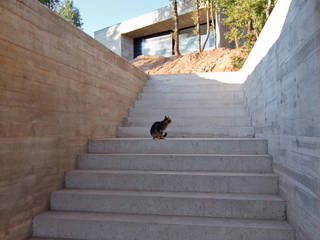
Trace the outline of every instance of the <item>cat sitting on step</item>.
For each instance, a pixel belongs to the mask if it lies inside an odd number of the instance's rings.
[[[158,121],[153,124],[150,130],[150,133],[153,138],[154,139],[158,138],[159,139],[163,139],[167,136],[167,132],[164,133],[164,131],[171,122],[171,120],[169,116],[165,116],[164,120],[162,121]]]

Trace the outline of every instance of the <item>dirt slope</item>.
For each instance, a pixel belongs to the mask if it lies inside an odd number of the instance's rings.
[[[160,74],[181,73],[204,72],[214,72],[235,71],[239,70],[233,66],[231,57],[236,55],[245,56],[243,50],[238,49],[234,49],[218,48],[220,49],[207,50],[201,53],[192,53],[177,57],[148,56],[142,55],[131,61],[134,65],[138,67],[147,73],[152,74]]]

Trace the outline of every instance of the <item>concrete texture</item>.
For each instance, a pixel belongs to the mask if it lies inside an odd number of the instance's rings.
[[[246,75],[242,72],[200,72],[202,73],[198,73],[176,74],[167,74],[151,75],[150,78],[150,83],[158,82],[161,83],[170,83],[168,82],[175,83],[183,83],[198,82],[198,81],[203,82],[212,82],[220,84],[242,84],[246,79],[247,75]]]
[[[200,172],[194,171],[190,172],[176,171],[159,171],[117,170],[71,170],[66,175],[66,188],[87,189],[129,190],[146,191],[164,191],[187,192],[203,192],[226,193],[242,193],[265,194],[278,194],[277,175],[270,173],[259,174],[257,173],[228,173]]]
[[[252,138],[253,130],[248,114],[237,99],[229,99],[224,96],[235,96],[243,98],[243,94],[238,85],[230,85],[212,80],[198,80],[204,84],[199,86],[195,95],[188,89],[193,87],[193,80],[174,77],[179,81],[179,85],[163,76],[146,84],[150,95],[159,94],[161,83],[169,93],[162,94],[161,98],[149,102],[144,99],[138,99],[134,107],[130,109],[126,122],[127,126],[118,128],[118,138],[93,139],[89,141],[88,154],[80,154],[78,161],[78,169],[65,173],[65,189],[52,194],[51,213],[46,213],[37,217],[34,222],[34,236],[94,239],[173,239],[214,239],[229,240],[250,239],[272,239],[293,240],[294,231],[286,222],[286,202],[279,197],[278,176],[272,172],[272,159],[267,153],[268,146],[266,140]],[[148,126],[144,125],[162,111],[179,116],[173,118],[173,124],[167,128],[169,137],[164,140],[153,140],[148,134]],[[191,96],[193,101],[198,104],[211,97],[210,93],[214,95],[220,93],[214,105],[187,107],[184,97],[172,100],[171,96]],[[209,133],[210,138],[194,138],[198,135]],[[169,104],[171,100],[172,105],[165,108],[158,104],[163,103]],[[169,138],[176,134],[181,135],[186,138]],[[184,81],[190,86],[180,89]],[[201,88],[211,88],[203,94]],[[244,115],[239,118],[229,116],[240,114]],[[217,127],[212,124],[220,124],[226,127]],[[146,133],[147,138],[138,137]],[[221,138],[212,138],[213,134]]]
[[[281,221],[270,221],[238,220],[218,218],[179,217],[134,215],[102,214],[67,212],[49,212],[41,215],[35,219],[34,230],[34,234],[39,237],[43,236],[60,238],[58,237],[64,237],[81,239],[104,240],[109,240],[113,239],[120,240],[130,239],[134,238],[144,240],[157,239],[162,240],[192,240],[196,239],[207,240],[212,240],[213,234],[216,240],[228,240],[239,239],[240,236],[247,240],[292,240],[294,233],[289,225]],[[59,231],[54,230],[59,229]]]
[[[247,138],[253,137],[254,131],[252,127],[206,127],[206,128],[197,125],[195,126],[191,126],[187,127],[169,127],[168,129],[169,133],[166,138],[189,137],[191,133],[195,137],[211,138],[226,137],[240,138],[249,137]],[[117,131],[117,137],[147,137],[151,136],[150,133],[150,129],[151,125],[148,127],[119,127]]]
[[[185,171],[193,171],[232,172],[246,172],[271,173],[271,157],[268,155],[228,155],[206,154],[125,154],[81,154],[78,158],[78,168],[83,169],[98,169],[121,170],[147,170],[170,171],[176,171],[180,170]]]
[[[32,218],[49,207],[50,192],[63,188],[64,172],[76,167],[76,155],[86,151],[88,138],[107,136],[115,136],[116,129],[141,90],[148,76],[141,71],[46,8],[36,0],[0,0],[0,7],[0,183],[0,240],[23,240],[31,235]]]
[[[278,196],[274,195],[264,195],[260,194],[256,195],[246,194],[224,194],[202,193],[186,193],[130,191],[84,190],[62,190],[52,194],[51,199],[51,209],[57,211],[72,211],[93,212],[106,213],[110,212],[124,214],[141,214],[164,215],[187,216],[234,218],[281,220],[285,220],[285,201]]]
[[[251,120],[248,116],[240,117],[238,116],[237,118],[221,116],[222,117],[215,116],[214,118],[210,117],[189,117],[187,118],[183,117],[179,118],[179,117],[175,118],[173,122],[170,124],[170,128],[177,127],[191,128],[194,126],[200,126],[205,128],[208,127],[247,127],[251,126]],[[161,120],[154,117],[147,118],[139,117],[128,117],[123,120],[123,126],[138,126],[142,127],[149,126],[151,127],[154,122]]]
[[[248,109],[251,115],[256,136],[268,139],[270,153],[274,159],[274,170],[280,177],[280,193],[288,202],[288,220],[295,227],[297,240],[318,240],[320,235],[320,150],[320,127],[319,123],[320,113],[320,82],[319,77],[320,71],[320,1],[316,0],[301,1],[297,0],[279,0],[276,7],[259,38],[246,63],[243,70],[248,76],[244,89]]]
[[[145,93],[152,93],[156,92],[160,93],[165,92],[163,93],[177,92],[175,93],[184,92],[186,93],[191,92],[206,92],[210,91],[213,94],[220,91],[226,92],[227,91],[237,91],[241,90],[241,85],[237,84],[218,84],[214,83],[208,84],[203,83],[205,82],[197,83],[191,82],[193,83],[185,84],[176,84],[172,83],[168,84],[163,83],[161,84],[149,84],[149,83],[143,88],[142,92]]]
[[[221,139],[217,138],[170,138],[163,140],[154,140],[151,138],[116,138],[96,140],[90,140],[88,148],[89,153],[171,153],[182,154],[187,153],[194,154],[198,153],[203,154],[267,154],[267,141],[262,139],[238,138],[225,138]]]
[[[195,108],[184,109],[178,108],[154,108],[146,110],[142,107],[134,107],[129,110],[129,117],[152,117],[159,120],[163,119],[165,115],[169,115],[173,122],[175,118],[202,117],[210,117],[214,118],[215,116],[222,117],[245,117],[249,115],[243,106],[239,107],[227,107],[211,108],[207,107]]]

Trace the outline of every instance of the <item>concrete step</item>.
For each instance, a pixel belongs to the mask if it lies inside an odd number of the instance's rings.
[[[175,117],[174,121],[170,123],[170,127],[186,127],[191,128],[196,125],[196,126],[200,126],[204,128],[209,127],[251,127],[251,121],[249,116],[237,117],[236,118],[232,117],[226,117],[222,116],[220,117],[214,116],[216,117],[187,117],[189,118],[181,117]],[[143,117],[128,117],[123,120],[123,126],[151,126],[156,121],[162,120],[163,119],[158,119],[154,117]]]
[[[192,92],[184,93],[186,92],[174,93],[157,93],[159,92],[151,93],[140,93],[138,97],[139,100],[143,100],[164,101],[179,101],[183,100],[187,101],[187,100],[218,101],[244,101],[244,97],[242,92],[238,91],[216,92],[207,91],[209,92]]]
[[[78,168],[83,169],[129,170],[143,170],[166,171],[201,171],[224,172],[241,172],[264,173],[269,173],[273,171],[271,165],[272,163],[270,155],[225,155],[203,154],[81,154],[78,158]]]
[[[149,215],[109,214],[88,213],[78,212],[68,212],[50,211],[42,214],[34,218],[33,233],[34,237],[68,238],[86,240],[127,240],[131,239],[148,240],[193,240],[197,239],[206,240],[238,240],[242,239],[249,240],[294,240],[294,231],[285,221],[255,220],[243,220],[216,218],[190,217],[157,216]]]
[[[51,209],[61,211],[81,211],[88,212],[138,214],[170,215],[179,216],[219,217],[224,218],[241,218],[252,219],[285,220],[285,201],[278,196],[274,195],[234,194],[193,193],[163,192],[133,191],[117,191],[95,190],[63,190],[52,193],[51,198]]]
[[[210,117],[214,118],[215,116],[222,117],[244,117],[248,116],[248,112],[242,107],[238,107],[212,108],[207,108],[203,107],[199,108],[191,108],[187,109],[183,108],[156,108],[148,109],[141,107],[134,107],[129,110],[129,117],[149,117],[151,116],[156,118],[157,117],[163,118],[165,115],[169,115],[172,121],[174,121],[174,118],[181,118],[190,116],[199,117],[199,118],[204,117]]]
[[[201,192],[224,193],[241,193],[264,194],[274,194],[278,193],[278,179],[277,175],[269,173],[260,174],[256,173],[224,173],[197,171],[188,172],[176,171],[149,171],[127,170],[72,170],[66,174],[66,188],[83,189],[131,190],[140,191],[152,191],[185,192]]]
[[[202,107],[211,108],[238,107],[243,107],[244,103],[241,101],[231,101],[233,100],[228,101],[224,99],[220,101],[206,101],[200,100],[172,101],[168,101],[164,99],[161,101],[143,100],[139,100],[135,102],[134,107],[138,108],[140,107],[145,109],[160,108],[183,108],[187,109],[192,108],[200,108]]]
[[[229,87],[237,89],[241,89],[242,85],[243,84],[235,83],[225,83],[214,80],[208,79],[192,79],[194,80],[178,79],[173,80],[167,79],[153,79],[152,77],[146,82],[145,86],[151,87],[153,86],[157,87],[162,86],[197,86],[208,85],[213,86],[224,87],[228,88]]]
[[[214,93],[219,92],[226,92],[231,91],[235,92],[237,91],[241,92],[241,86],[239,85],[221,85],[203,84],[197,85],[199,84],[194,84],[190,85],[190,84],[186,85],[182,84],[178,85],[166,84],[162,84],[158,85],[146,85],[142,90],[143,93],[156,93],[154,92],[161,93],[177,93],[182,92],[186,93],[199,92],[210,92]]]
[[[110,139],[89,140],[88,153],[156,153],[191,154],[247,154],[267,154],[267,141],[263,139],[247,138],[171,138],[160,140],[154,140],[150,138],[108,138]]]
[[[215,127],[208,128],[204,128],[200,126],[195,126],[187,128],[185,127],[171,127],[170,124],[166,131],[168,133],[167,137],[207,137],[218,138],[231,137],[238,138],[253,137],[254,131],[252,127],[235,127],[213,128]],[[148,127],[119,127],[117,130],[117,137],[151,137],[150,132],[151,125]]]
[[[164,74],[150,75],[149,81],[166,82],[174,82],[181,81],[188,82],[207,81],[214,82],[218,84],[242,84],[243,82],[243,74],[242,76],[240,72],[203,72],[199,73],[192,73],[180,74],[182,73],[176,74]]]

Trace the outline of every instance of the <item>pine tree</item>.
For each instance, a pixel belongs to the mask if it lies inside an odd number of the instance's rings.
[[[60,0],[39,0],[39,2],[43,4],[49,8],[50,9],[54,11],[59,4],[60,2]]]
[[[64,18],[67,21],[71,23],[75,26],[81,28],[82,24],[83,25],[79,10],[75,7],[73,5],[73,0],[63,0],[65,1],[61,4],[60,5],[58,11],[57,9],[57,14]]]

